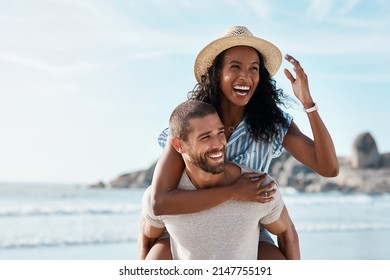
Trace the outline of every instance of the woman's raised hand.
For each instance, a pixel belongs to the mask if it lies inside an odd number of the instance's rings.
[[[293,65],[293,69],[296,75],[295,78],[288,69],[283,69],[286,76],[290,81],[295,95],[301,102],[305,108],[309,108],[313,106],[314,103],[310,93],[308,82],[308,78],[306,74],[300,64],[295,58],[290,55],[286,54],[284,58]]]

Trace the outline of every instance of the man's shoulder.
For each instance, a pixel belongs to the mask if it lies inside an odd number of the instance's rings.
[[[260,171],[259,171],[249,167],[229,161],[229,163],[231,163],[240,168],[241,170],[241,174],[248,173],[258,173],[260,175],[265,173]],[[267,179],[261,184],[264,185],[270,183],[272,181],[276,182],[271,176],[267,174]]]
[[[238,166],[241,170],[241,174],[246,173],[250,173],[255,172],[261,174],[262,174],[264,173],[259,171],[244,165],[239,164],[231,161],[228,162],[236,166]]]
[[[181,178],[177,187],[178,189],[191,190],[196,190],[196,188],[188,176],[189,175],[185,172],[187,171],[183,171]]]

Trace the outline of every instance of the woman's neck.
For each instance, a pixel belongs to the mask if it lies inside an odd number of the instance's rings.
[[[220,109],[222,121],[225,127],[225,130],[231,135],[234,131],[237,126],[242,120],[244,118],[245,112],[245,107],[240,107],[235,105],[230,102],[225,100],[225,102],[221,100],[221,107]]]

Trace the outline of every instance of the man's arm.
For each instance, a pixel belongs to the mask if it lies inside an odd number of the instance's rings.
[[[273,234],[277,235],[278,239],[278,244],[280,249],[286,257],[287,259],[292,260],[299,260],[300,258],[299,238],[292,221],[285,206],[284,206],[281,213],[279,218],[275,222],[268,224],[264,224],[265,228]]]
[[[155,242],[156,242],[157,238],[161,236],[163,233],[165,228],[161,228],[155,227],[151,225],[146,221],[144,217],[141,217],[141,221],[140,228],[138,243],[138,259],[143,260],[144,260]]]

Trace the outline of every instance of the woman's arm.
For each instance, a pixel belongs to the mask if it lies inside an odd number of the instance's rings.
[[[333,177],[338,175],[339,169],[339,165],[334,145],[331,137],[317,110],[313,112],[307,113],[313,135],[314,141],[301,132],[296,124],[293,121],[283,141],[283,145],[289,153],[301,162],[319,174],[326,177]],[[286,59],[294,66],[294,70],[296,73],[296,80],[293,76],[286,68],[285,71],[285,75],[291,82],[295,96],[299,99],[305,108],[311,108],[314,104],[309,89],[307,76],[298,62],[292,57],[286,54]]]
[[[324,125],[319,125],[318,122],[322,123],[317,111],[309,114],[316,114],[319,116],[309,116],[314,137],[314,141],[301,132],[295,123],[293,121],[283,141],[283,145],[290,154],[298,160],[319,174],[325,177],[334,177],[338,175],[339,169],[339,165],[337,157],[331,137],[327,135],[327,131]]]
[[[267,198],[264,198],[264,190],[272,189],[274,185],[273,181],[263,187],[259,187],[265,179],[265,175],[259,180],[251,180],[255,177],[259,177],[258,173],[250,173],[244,174],[235,182],[231,185],[199,190],[195,191],[182,190],[176,189],[184,170],[184,162],[181,155],[174,149],[169,140],[155,168],[151,186],[151,190],[153,211],[155,215],[183,214],[197,212],[211,208],[231,199],[249,201],[254,201],[262,203],[269,202],[272,198],[273,191]]]

